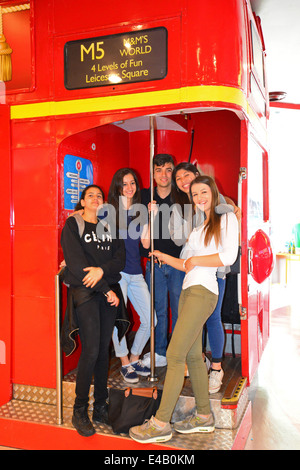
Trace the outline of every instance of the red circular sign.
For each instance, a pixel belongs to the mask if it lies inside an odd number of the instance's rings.
[[[271,242],[269,238],[265,232],[260,229],[250,238],[249,245],[252,250],[252,276],[257,283],[261,283],[271,275],[274,265],[274,258],[271,246]]]
[[[77,160],[76,163],[76,168],[78,172],[80,172],[82,168],[82,164],[80,160]]]

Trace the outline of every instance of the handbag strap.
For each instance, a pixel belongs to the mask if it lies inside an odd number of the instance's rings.
[[[125,389],[125,397],[127,397],[130,395],[140,396],[147,397],[151,398],[152,396],[156,401],[157,397],[157,387],[149,388],[144,387],[146,388],[129,388]]]

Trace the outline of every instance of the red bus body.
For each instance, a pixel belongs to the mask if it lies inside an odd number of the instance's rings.
[[[242,375],[252,380],[269,335],[269,279],[271,259],[266,269],[259,266],[259,259],[269,248],[256,251],[256,234],[259,229],[265,235],[268,246],[269,223],[268,202],[268,151],[267,147],[268,91],[264,76],[264,49],[259,20],[253,16],[248,0],[228,0],[202,1],[182,0],[114,2],[39,0],[30,0],[30,10],[3,14],[4,33],[13,50],[12,59],[13,75],[0,96],[0,118],[2,182],[2,212],[0,233],[3,259],[1,278],[0,383],[0,406],[12,398],[12,384],[26,384],[54,388],[56,383],[55,354],[55,302],[54,279],[61,261],[60,232],[69,213],[64,204],[64,157],[70,155],[89,160],[93,167],[93,181],[103,187],[106,196],[113,173],[120,167],[130,166],[138,171],[143,187],[149,187],[149,129],[127,131],[114,124],[138,117],[153,115],[166,117],[169,122],[180,125],[183,132],[173,130],[171,125],[156,131],[155,153],[172,153],[177,163],[188,160],[193,135],[192,162],[197,163],[202,172],[211,174],[215,177],[221,193],[230,197],[237,203],[240,189],[242,258],[240,282]],[[83,75],[82,87],[66,89],[66,44],[86,44],[84,40],[92,40],[83,48],[78,70],[87,58],[95,63],[95,69]],[[106,42],[123,34],[130,39],[134,49],[103,67],[101,62]],[[165,69],[164,76],[151,78],[150,48],[158,32],[166,33],[167,55],[159,58]],[[106,75],[113,67],[124,81],[109,84]],[[256,279],[248,264],[258,260],[257,270],[263,269],[268,273]],[[64,364],[67,371],[74,366],[75,358]],[[18,2],[0,1],[3,8]],[[69,79],[73,78],[74,64],[70,65]]]

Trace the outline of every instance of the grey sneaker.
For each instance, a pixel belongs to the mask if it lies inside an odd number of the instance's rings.
[[[129,433],[130,437],[134,440],[140,443],[147,443],[166,442],[172,438],[172,432],[170,424],[168,423],[162,428],[158,427],[154,421],[153,415],[150,420],[146,420],[142,425],[130,428]]]
[[[208,419],[203,419],[195,414],[188,416],[185,420],[175,423],[174,424],[174,428],[177,432],[185,434],[196,433],[196,432],[205,433],[209,433],[215,431],[215,425],[214,418],[211,413]]]

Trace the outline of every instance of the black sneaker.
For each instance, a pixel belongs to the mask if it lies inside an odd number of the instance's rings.
[[[72,423],[75,428],[80,435],[86,437],[92,436],[96,432],[89,418],[87,411],[87,407],[85,406],[83,407],[73,409]]]
[[[105,404],[100,406],[98,405],[94,405],[92,420],[95,423],[100,423],[109,424],[108,415],[108,405],[106,402]]]

